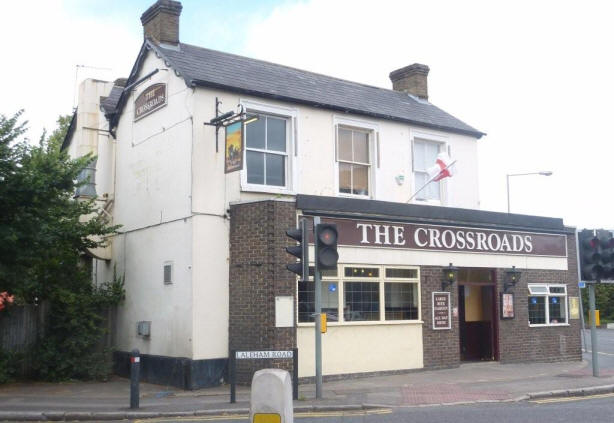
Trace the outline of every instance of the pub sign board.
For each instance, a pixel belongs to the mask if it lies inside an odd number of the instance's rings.
[[[154,112],[167,104],[167,88],[165,83],[157,83],[148,87],[136,98],[134,108],[134,122]]]
[[[432,308],[433,330],[438,330],[451,329],[451,313],[450,292],[432,292]]]
[[[226,127],[225,148],[225,173],[229,173],[243,169],[243,123],[240,121],[231,124]]]
[[[514,308],[514,293],[500,293],[501,298],[500,303],[501,303],[500,307],[501,313],[501,319],[514,319],[515,315]]]
[[[322,217],[322,223],[336,223],[339,235],[338,245],[358,247],[403,249],[490,254],[559,257],[567,257],[567,240],[566,235],[541,233],[512,231],[453,226],[448,226],[416,223],[394,222]]]

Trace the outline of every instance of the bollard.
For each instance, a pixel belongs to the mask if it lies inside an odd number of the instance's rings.
[[[250,413],[250,423],[293,423],[293,412],[292,389],[291,378],[289,372],[279,369],[263,369],[255,372],[252,381],[251,390]]]
[[[132,349],[130,356],[130,409],[139,409],[139,393],[140,371],[140,353],[138,349]]]

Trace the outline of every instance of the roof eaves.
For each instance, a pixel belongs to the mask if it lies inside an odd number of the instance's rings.
[[[293,97],[285,96],[254,90],[200,80],[192,79],[191,86],[198,86],[221,89],[262,97],[308,105],[313,107],[322,108],[339,111],[347,113],[369,116],[389,120],[407,123],[418,126],[445,131],[475,137],[478,139],[487,134],[480,131],[474,131],[434,124],[383,114],[374,113],[355,109],[347,108],[325,103],[306,100]]]
[[[75,131],[77,118],[77,108],[75,108],[68,128],[62,143],[60,150],[63,151],[70,145],[70,142]]]

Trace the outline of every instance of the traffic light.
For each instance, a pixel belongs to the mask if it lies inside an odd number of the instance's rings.
[[[595,235],[595,231],[584,229],[578,234],[578,238],[581,276],[584,281],[596,281],[602,279],[603,275],[602,256],[601,254],[602,250],[600,239]]]
[[[600,253],[602,272],[601,279],[614,279],[614,238],[612,232],[607,230],[597,230],[597,236],[599,240],[601,252]]]
[[[316,266],[318,270],[327,270],[336,269],[339,256],[337,250],[338,232],[335,224],[322,223],[317,225],[315,229],[316,247]]]
[[[299,260],[286,266],[288,270],[300,276],[302,280],[308,280],[308,265],[309,261],[308,256],[308,248],[307,225],[306,220],[302,219],[298,228],[294,228],[286,230],[286,235],[299,242],[297,246],[286,247],[286,252],[298,258]]]

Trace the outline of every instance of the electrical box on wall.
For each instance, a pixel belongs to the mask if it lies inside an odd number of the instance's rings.
[[[145,337],[150,337],[151,325],[151,321],[139,321],[137,324],[137,335]]]

